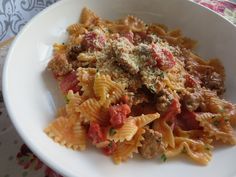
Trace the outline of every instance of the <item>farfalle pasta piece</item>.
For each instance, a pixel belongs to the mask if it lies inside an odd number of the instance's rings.
[[[54,55],[62,53],[65,53],[67,48],[67,46],[65,45],[56,43],[56,44],[53,45]]]
[[[210,67],[214,70],[224,78],[225,78],[225,73],[223,65],[220,63],[219,59],[215,58],[207,60],[205,60],[192,52],[189,52],[189,56],[192,60],[196,61],[199,65],[209,66]]]
[[[113,33],[117,33],[121,34],[130,33],[131,31],[136,32],[140,32],[145,30],[145,26],[143,22],[139,19],[133,19],[136,17],[130,16],[125,17],[127,18],[117,21],[119,22],[111,23],[107,24],[107,28]]]
[[[72,89],[71,91],[70,89],[66,97],[68,102],[65,107],[64,114],[69,118],[74,119],[78,119],[80,118],[80,114],[76,111],[76,107],[77,107],[84,101],[81,96],[80,96],[78,92],[77,93],[73,93]]]
[[[85,62],[89,62],[89,63],[97,61],[96,60],[96,56],[94,55],[89,54],[85,53],[80,53],[78,57],[77,56],[78,61]]]
[[[81,104],[84,100],[77,91],[75,94],[72,90],[69,90],[66,97],[68,102],[69,103],[70,103],[75,107]]]
[[[67,30],[70,36],[71,35],[81,35],[87,32],[87,30],[84,25],[77,23],[75,24],[73,24],[68,27]]]
[[[117,164],[122,163],[120,162],[128,160],[128,158],[132,158],[133,157],[133,153],[138,153],[138,148],[142,146],[141,142],[144,138],[142,136],[145,132],[146,131],[142,128],[140,128],[135,135],[130,141],[126,141],[118,143],[116,151],[113,153],[112,157],[114,162]]]
[[[160,114],[158,113],[154,113],[152,114],[148,114],[134,117],[130,116],[129,118],[134,120],[136,124],[139,128],[143,127],[148,124],[155,120],[156,118],[157,120],[160,116]]]
[[[191,50],[195,48],[197,43],[196,41],[191,39],[192,38],[184,37],[179,37],[178,40],[178,45],[184,48],[189,49]]]
[[[167,71],[166,75],[167,77],[163,80],[170,89],[177,91],[184,91],[185,89],[185,78],[182,76],[184,76],[188,73],[184,70],[183,66],[182,66],[178,63],[176,63],[176,65],[168,71]]]
[[[101,115],[101,110],[102,106],[101,103],[94,98],[89,98],[77,107],[76,110],[78,112],[82,115],[81,116],[85,122],[89,122],[96,121],[100,122],[102,118]]]
[[[175,30],[168,31],[168,34],[167,32],[168,36],[175,37],[181,37],[182,35],[182,33],[180,29],[173,29]]]
[[[162,135],[163,142],[166,147],[169,146],[173,148],[175,147],[175,144],[173,132],[171,126],[167,124],[165,120],[159,119],[160,120],[155,120],[153,124],[153,129],[161,133]]]
[[[166,31],[160,26],[157,24],[152,24],[150,25],[149,25],[147,30],[148,30],[149,33],[153,33],[157,35],[158,36],[165,36],[166,35]]]
[[[189,50],[189,55],[190,59],[196,62],[201,65],[207,65],[208,64],[207,61],[200,57],[196,54],[190,51]]]
[[[81,68],[81,67],[77,69],[77,78],[79,82],[79,86],[81,86],[82,96],[86,98],[93,97],[94,95],[93,87],[94,83],[94,81],[96,73],[96,69],[92,68]]]
[[[66,117],[67,115],[66,107],[64,106],[59,108],[58,109],[56,115],[56,117]]]
[[[182,153],[186,153],[191,159],[198,163],[203,165],[207,165],[209,161],[210,161],[212,156],[212,151],[211,153],[212,146],[206,144],[199,140],[195,140],[181,137],[175,137],[175,141],[176,147],[173,149],[168,149],[165,153],[166,157],[173,157],[178,155]]]
[[[228,120],[235,119],[236,113],[236,109],[234,104],[230,103],[227,101],[223,99],[220,99],[218,96],[210,94],[206,92],[205,93],[209,94],[206,96],[205,94],[205,107],[206,105],[205,111],[217,114],[221,114],[222,117],[226,120]]]
[[[201,130],[184,130],[179,127],[180,126],[175,126],[174,131],[174,135],[179,137],[192,138],[200,137],[203,133],[203,131]]]
[[[202,129],[196,130],[182,130],[180,127],[176,126],[175,125],[174,132],[174,136],[187,138],[192,139],[198,139],[202,141],[207,144],[211,144],[213,141],[212,137],[209,137],[207,133],[205,133]]]
[[[212,136],[215,140],[219,140],[223,142],[224,143],[236,144],[236,140],[235,136],[234,131],[229,122],[230,121],[225,120],[220,114],[204,113],[198,113],[196,119],[196,120],[200,122],[200,126],[203,127],[204,131],[208,133],[211,138]]]
[[[59,117],[49,124],[47,128],[44,130],[46,134],[56,142],[69,148],[76,150],[84,150],[86,146],[86,142],[85,140],[86,136],[85,129],[81,126],[80,121],[72,119],[69,119],[65,117]]]
[[[85,7],[86,8],[83,8],[80,18],[80,23],[87,27],[91,26],[96,24],[100,19],[94,12],[89,9]]]
[[[83,127],[80,121],[76,122],[73,129],[74,133],[79,137],[76,137],[80,140],[78,140],[79,144],[78,147],[79,145],[79,150],[85,150],[86,148],[86,140],[87,136],[85,127]]]
[[[230,120],[229,120],[231,125],[234,126],[236,126],[236,105],[233,105],[233,108],[230,114]]]
[[[107,107],[112,103],[113,103],[119,100],[124,94],[124,89],[122,85],[111,80],[111,79],[109,75],[103,75],[99,73],[97,73],[95,79],[93,88],[94,90],[95,95],[99,98],[99,102],[102,104],[107,103],[103,106]]]
[[[178,38],[176,37],[174,37],[167,35],[163,36],[161,36],[161,38],[168,42],[170,45],[174,46],[178,45]]]
[[[126,33],[130,31],[130,30],[129,26],[122,24],[108,24],[107,26],[109,30],[113,32],[114,33]]]
[[[127,120],[121,128],[117,129],[115,134],[114,135],[110,135],[109,134],[108,139],[115,141],[113,142],[118,142],[118,141],[122,142],[126,140],[129,141],[131,140],[136,133],[138,129],[137,125],[135,123],[135,121],[134,121],[130,119],[131,120]]]
[[[225,72],[224,67],[220,61],[218,60],[220,59],[214,58],[213,59],[209,59],[208,64],[209,65],[214,67],[214,70],[224,78],[225,78]]]
[[[83,35],[79,35],[73,34],[74,35],[70,35],[68,39],[69,44],[67,45],[70,46],[81,45],[81,43],[83,39]]]
[[[130,15],[128,16],[122,20],[121,19],[120,23],[125,25],[128,26],[131,31],[138,32],[145,31],[145,23],[140,19],[136,17]]]
[[[108,137],[109,139],[114,141],[117,142],[122,142],[126,140],[126,141],[130,141],[136,133],[138,129],[139,129],[150,123],[156,119],[157,119],[161,116],[157,113],[153,113],[155,114],[149,114],[133,117],[132,116],[128,117],[124,124],[121,128],[117,129],[116,128],[116,133],[113,135]]]

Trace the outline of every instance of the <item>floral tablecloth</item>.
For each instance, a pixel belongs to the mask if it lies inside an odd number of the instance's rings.
[[[52,170],[41,162],[30,150],[23,142],[15,130],[10,121],[5,108],[2,96],[1,89],[0,91],[0,177],[61,177],[61,175],[57,174]],[[10,44],[12,40],[7,40],[16,35],[20,30],[27,22],[31,18],[35,15],[40,11],[50,5],[56,2],[58,0],[0,0],[0,80],[1,82],[2,75],[1,73],[5,57]],[[232,22],[236,24],[236,4],[225,0],[192,0],[215,11],[222,15],[226,18]],[[2,88],[1,85],[0,81],[0,88]]]

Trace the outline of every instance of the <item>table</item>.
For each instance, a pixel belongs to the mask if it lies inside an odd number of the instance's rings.
[[[2,93],[0,89],[0,177],[63,177],[56,173],[48,167],[41,162],[30,150],[23,142],[15,130],[10,121],[5,108],[2,96]],[[3,66],[5,57],[7,53],[9,47],[14,38],[10,38],[17,34],[18,30],[34,15],[47,6],[57,1],[58,0],[28,0],[24,5],[20,6],[19,2],[23,2],[22,0],[16,1],[7,0],[0,2],[0,15],[3,11],[7,18],[7,14],[11,13],[8,20],[12,20],[10,26],[13,27],[11,30],[7,29],[0,31],[0,41],[2,41],[0,44],[0,71],[2,71]],[[222,15],[227,19],[236,24],[236,4],[223,0],[192,0],[213,10]],[[21,27],[17,26],[14,28],[14,20],[18,15],[20,20]],[[27,13],[28,11],[28,17],[23,18],[22,13],[18,10],[23,7]],[[6,17],[4,15],[0,16],[0,22],[7,19],[1,19]],[[0,82],[2,79],[2,72],[0,72]],[[5,5],[9,9],[2,10]],[[1,81],[0,83],[0,88],[2,88]]]

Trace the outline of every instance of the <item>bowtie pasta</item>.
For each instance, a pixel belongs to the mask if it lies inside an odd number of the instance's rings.
[[[56,142],[69,148],[81,151],[86,149],[88,143],[98,147],[106,156],[111,156],[115,163],[120,163],[132,157],[135,152],[147,159],[160,158],[164,161],[180,154],[185,154],[197,163],[205,165],[211,160],[213,147],[216,142],[232,145],[236,145],[236,138],[232,127],[236,121],[236,106],[220,97],[225,92],[224,83],[225,77],[223,65],[216,59],[204,60],[193,52],[196,42],[182,35],[180,29],[168,30],[166,26],[154,23],[146,24],[141,20],[133,16],[128,16],[122,19],[114,21],[104,20],[100,18],[91,10],[84,8],[78,23],[73,24],[67,28],[68,34],[68,42],[54,45],[54,54],[47,67],[51,71],[58,82],[61,90],[65,96],[66,105],[59,109],[55,119],[45,129],[46,134]]]

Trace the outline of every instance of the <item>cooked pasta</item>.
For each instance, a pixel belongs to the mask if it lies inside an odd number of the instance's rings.
[[[45,129],[45,133],[56,142],[74,150],[85,150],[89,142],[105,154],[112,157],[115,163],[118,164],[133,157],[133,153],[138,153],[146,159],[151,159],[159,156],[162,160],[183,154],[185,154],[196,163],[205,165],[211,160],[213,147],[219,143],[231,145],[236,145],[236,137],[232,126],[236,124],[236,105],[221,98],[225,90],[224,84],[225,76],[224,69],[218,59],[205,60],[193,52],[196,42],[182,35],[179,29],[170,30],[162,24],[145,24],[142,20],[130,15],[122,19],[114,21],[103,20],[88,8],[84,8],[79,22],[69,26],[67,30],[69,37],[65,44],[54,44],[54,55],[47,68],[52,71],[66,99],[66,105],[59,109],[55,119]]]

